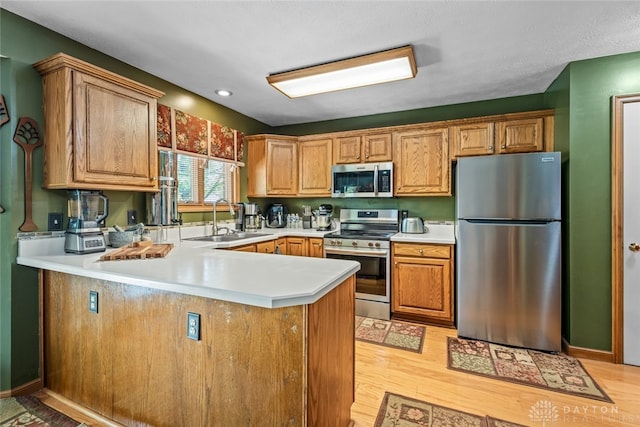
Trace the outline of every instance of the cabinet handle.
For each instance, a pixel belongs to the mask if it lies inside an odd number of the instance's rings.
[[[488,145],[488,150],[492,152],[493,152],[493,147],[491,144],[489,147]]]
[[[506,149],[506,145],[502,145],[501,147],[502,149]]]
[[[634,242],[629,245],[629,250],[633,252],[637,252],[640,251],[640,246],[639,244]]]
[[[360,160],[358,159],[360,159],[360,155],[356,155],[356,159]]]
[[[418,251],[420,254],[421,256],[423,253],[423,249],[419,249]]]
[[[151,179],[153,181],[155,181],[157,179],[156,176],[152,176]]]

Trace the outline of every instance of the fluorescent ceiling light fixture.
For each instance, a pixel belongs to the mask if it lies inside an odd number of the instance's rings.
[[[273,74],[267,77],[268,83],[287,96],[293,98],[353,88],[406,79],[414,78],[417,71],[412,45],[324,64],[281,73]]]
[[[232,95],[232,92],[228,90],[224,89],[219,89],[215,91],[216,94],[220,96],[227,97]]]

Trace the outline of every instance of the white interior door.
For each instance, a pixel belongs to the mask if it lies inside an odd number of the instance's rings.
[[[640,187],[638,177],[638,170],[640,166],[640,102],[624,103],[623,118],[623,159],[623,207],[623,255],[624,271],[623,275],[624,285],[623,295],[624,301],[624,311],[623,360],[625,364],[640,365]]]

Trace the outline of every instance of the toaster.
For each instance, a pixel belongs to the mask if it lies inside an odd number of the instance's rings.
[[[425,227],[422,218],[414,217],[409,217],[403,219],[401,223],[401,233],[420,234],[425,233]]]

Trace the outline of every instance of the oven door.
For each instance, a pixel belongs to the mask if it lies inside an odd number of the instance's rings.
[[[351,260],[360,262],[361,268],[356,274],[356,298],[365,300],[388,303],[390,302],[390,258],[389,250],[385,249],[344,249],[328,247],[325,244],[325,257],[330,258]]]

